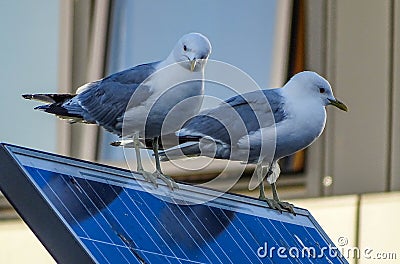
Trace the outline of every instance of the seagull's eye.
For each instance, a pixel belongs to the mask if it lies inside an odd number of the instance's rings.
[[[185,45],[183,45],[183,50],[186,51],[187,51],[187,46]]]
[[[323,88],[319,88],[319,92],[322,94],[323,93],[325,93],[325,89]]]

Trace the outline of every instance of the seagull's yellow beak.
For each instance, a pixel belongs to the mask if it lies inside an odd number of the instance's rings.
[[[197,62],[197,61],[194,57],[194,59],[190,61],[190,70],[193,72],[196,66]]]
[[[328,99],[330,102],[330,104],[342,110],[347,112],[348,111],[348,107],[342,102],[336,99],[334,100]]]

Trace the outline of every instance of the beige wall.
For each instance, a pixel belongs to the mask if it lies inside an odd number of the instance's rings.
[[[348,259],[350,263],[363,263],[367,264],[378,263],[400,263],[400,227],[398,219],[400,219],[400,192],[392,193],[381,193],[358,195],[337,196],[326,198],[320,198],[299,200],[293,201],[297,206],[307,208],[319,223],[339,249],[344,250],[344,256],[349,255]],[[377,260],[378,254],[385,253],[396,253],[396,259]],[[352,249],[355,247],[360,250],[360,258],[355,258]],[[347,241],[346,245],[340,246],[340,242],[345,243],[342,241]],[[366,251],[370,254],[365,255]]]
[[[44,264],[49,263],[55,263],[55,261],[36,237],[25,224],[25,223],[19,220],[0,221],[0,263],[7,263],[11,264],[24,263],[40,263]]]

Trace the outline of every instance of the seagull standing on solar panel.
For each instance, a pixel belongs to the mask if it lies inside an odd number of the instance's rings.
[[[186,99],[193,98],[186,104],[182,104],[179,110],[183,112],[185,116],[193,116],[199,112],[204,91],[204,68],[211,51],[211,45],[208,39],[200,33],[190,33],[185,35],[178,41],[168,57],[164,60],[136,66],[82,86],[78,89],[76,94],[24,94],[23,98],[36,100],[48,103],[35,108],[73,122],[79,122],[99,125],[112,133],[123,136],[124,121],[131,132],[128,136],[133,137],[137,158],[137,170],[148,180],[156,184],[156,179],[161,178],[172,188],[177,186],[170,177],[162,174],[158,156],[158,142],[164,119],[173,107]],[[156,171],[151,173],[144,171],[141,161],[139,147],[139,138],[151,140],[156,158]],[[170,133],[180,128],[180,127],[170,127]]]
[[[279,200],[275,183],[280,175],[279,159],[292,154],[312,144],[322,134],[326,120],[326,111],[325,106],[332,105],[347,112],[347,106],[335,98],[329,82],[315,72],[305,71],[295,75],[281,88],[260,90],[236,96],[229,99],[215,108],[202,111],[199,115],[188,121],[181,130],[176,133],[181,141],[189,141],[180,146],[168,149],[161,153],[163,160],[178,158],[184,155],[191,156],[202,155],[219,159],[228,159],[257,164],[256,169],[260,193],[259,198],[267,201],[270,207],[280,210],[284,209],[293,212],[293,205]],[[271,185],[274,199],[266,199],[263,182],[264,176]],[[267,168],[263,174],[263,167]]]

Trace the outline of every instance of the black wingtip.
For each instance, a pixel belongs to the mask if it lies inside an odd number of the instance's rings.
[[[115,141],[110,143],[111,146],[115,146],[116,147],[121,146],[121,142],[119,141]]]
[[[22,94],[22,96],[24,99],[28,99],[29,100],[33,99],[33,94]]]

